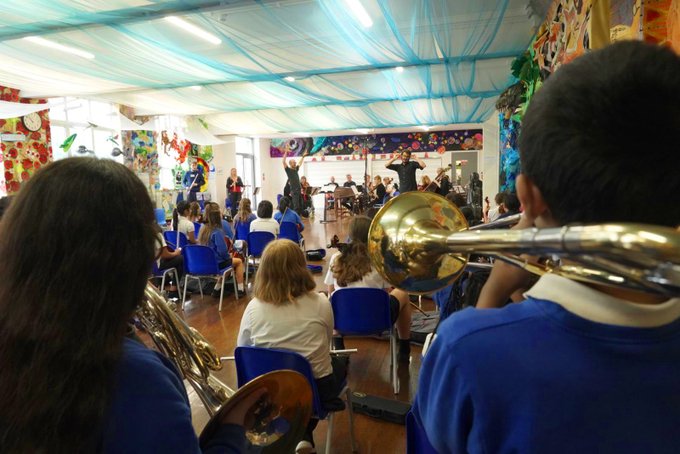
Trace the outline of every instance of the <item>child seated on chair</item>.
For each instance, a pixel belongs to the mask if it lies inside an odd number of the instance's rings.
[[[378,272],[372,267],[367,247],[371,219],[365,216],[355,216],[350,223],[350,243],[345,246],[342,251],[336,253],[331,257],[328,270],[324,282],[328,287],[329,296],[338,288],[366,287],[371,288],[389,289],[393,287],[382,278]],[[411,307],[408,293],[395,288],[390,291],[390,311],[393,323],[396,323],[399,337],[399,345],[398,358],[400,362],[409,362],[410,352],[410,332],[412,316]],[[341,337],[335,336],[333,340],[335,349],[344,349],[344,343]]]
[[[247,225],[248,232],[250,228],[250,223],[257,218],[252,212],[252,204],[250,198],[242,198],[239,204],[238,212],[234,218],[234,229],[236,230],[241,223]]]
[[[187,238],[189,244],[197,244],[195,233],[195,227],[192,221],[188,219],[190,212],[189,203],[183,200],[178,202],[173,214],[173,230],[184,234]]]
[[[290,222],[296,225],[300,233],[304,230],[304,225],[298,213],[296,213],[291,207],[290,209],[291,202],[290,198],[284,196],[279,200],[278,211],[274,215],[274,219],[280,224],[284,222]]]
[[[437,452],[656,453],[676,453],[680,444],[680,299],[624,288],[574,281],[549,272],[524,294],[527,300],[498,309],[467,309],[452,315],[439,325],[438,336],[424,357],[413,413]],[[674,227],[680,223],[680,191],[678,139],[680,128],[680,58],[664,47],[626,40],[591,52],[559,68],[534,96],[523,120],[519,140],[522,174],[517,177],[517,193],[524,209],[521,226],[545,228],[570,224],[641,223]],[[525,270],[505,267],[498,260],[483,290],[492,289],[500,306],[526,276]]]
[[[253,293],[254,297],[247,306],[242,318],[237,341],[237,345],[291,350],[302,355],[310,362],[322,402],[327,409],[340,410],[344,407],[338,398],[346,373],[346,361],[330,356],[330,345],[334,321],[331,305],[327,297],[314,291],[316,284],[306,265],[304,254],[298,245],[291,241],[283,239],[270,242],[264,250],[255,280]],[[312,432],[319,420],[311,419],[304,440],[313,447]]]
[[[210,247],[213,251],[219,267],[221,269],[231,266],[236,279],[238,291],[245,293],[244,280],[244,263],[238,258],[232,258],[225,240],[225,235],[222,229],[220,212],[217,210],[211,209],[207,211],[207,223],[202,226],[199,232],[199,244]],[[222,286],[221,277],[217,281],[211,296],[216,298],[220,298],[220,291]],[[225,290],[230,287],[225,286]]]
[[[250,232],[262,231],[269,232],[277,236],[278,236],[280,229],[279,223],[272,218],[273,210],[273,206],[271,202],[267,200],[264,200],[259,203],[257,211],[257,218],[250,223]]]

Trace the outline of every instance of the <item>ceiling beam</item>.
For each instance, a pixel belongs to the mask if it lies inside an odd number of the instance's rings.
[[[219,10],[228,9],[245,5],[252,4],[252,0],[169,0],[151,4],[114,10],[93,12],[84,11],[73,17],[66,17],[44,21],[0,27],[0,42],[32,36],[46,35],[91,27],[116,25],[147,21],[162,18],[169,15],[180,14],[202,13]],[[265,0],[266,3],[274,0]]]

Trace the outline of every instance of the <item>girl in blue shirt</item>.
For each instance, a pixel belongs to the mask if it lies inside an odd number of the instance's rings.
[[[298,227],[298,231],[302,232],[304,229],[304,225],[301,218],[294,210],[290,208],[291,200],[287,197],[282,197],[279,202],[278,212],[274,214],[274,219],[280,224],[283,222],[290,222],[294,223]]]
[[[0,452],[124,452],[128,453],[167,452],[200,453],[201,449],[192,426],[189,402],[179,373],[167,359],[136,341],[125,338],[126,327],[142,299],[155,255],[157,241],[153,208],[147,190],[137,176],[124,166],[110,160],[80,157],[60,160],[42,168],[24,185],[0,223],[0,362],[0,416]],[[241,453],[245,440],[242,426],[246,411],[226,419],[204,452]],[[69,216],[63,217],[63,206],[69,206]]]
[[[206,211],[207,222],[200,230],[198,240],[199,244],[208,246],[212,249],[220,269],[230,266],[234,268],[235,275],[239,292],[245,292],[244,283],[244,268],[243,261],[238,258],[232,258],[229,248],[225,240],[225,234],[222,229],[220,211],[211,206]],[[218,280],[213,291],[213,297],[219,297],[221,285],[221,280]]]

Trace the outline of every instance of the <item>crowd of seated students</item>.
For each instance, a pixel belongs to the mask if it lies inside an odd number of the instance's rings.
[[[13,391],[0,393],[0,452],[201,452],[191,422],[191,414],[181,375],[167,359],[125,335],[125,328],[143,296],[152,260],[173,260],[159,235],[147,189],[130,170],[113,161],[71,157],[42,167],[24,186],[0,222],[0,389]],[[506,304],[511,292],[527,287],[528,274],[497,261],[477,305],[484,310],[469,309],[453,315],[440,325],[437,337],[423,361],[412,414],[438,452],[528,452],[675,453],[680,442],[680,381],[680,300],[622,288],[576,282],[548,273],[526,291],[524,303]],[[507,213],[524,209],[518,228],[557,227],[573,223],[633,222],[677,227],[680,222],[677,135],[680,125],[680,58],[666,48],[635,42],[623,42],[585,55],[560,68],[535,95],[525,115],[519,139],[523,174],[517,177],[517,201],[503,195]],[[330,357],[334,317],[328,298],[317,292],[300,247],[285,239],[267,245],[255,280],[254,295],[243,314],[237,342],[241,345],[291,349],[310,360],[323,402],[330,410],[343,407],[337,396],[348,365]],[[351,222],[348,248],[331,257],[325,282],[329,291],[354,286],[388,288],[371,267],[366,253],[369,219],[358,216]],[[206,206],[205,223],[196,239],[188,203],[179,202],[172,224],[192,242],[210,245],[221,265],[237,263],[228,253],[219,207]],[[254,393],[225,418],[204,452],[242,452],[245,441],[243,426],[250,406],[261,396]],[[405,293],[392,289],[392,315],[400,336],[400,358],[408,357],[410,306]],[[260,202],[256,220],[245,209],[241,218],[254,230],[278,232],[271,201]],[[311,420],[299,451],[312,451],[315,420]],[[644,148],[656,169],[639,166],[639,149]],[[612,200],[604,195],[625,192],[629,197]],[[69,216],[64,217],[62,206],[69,206]],[[620,115],[632,111],[650,115]]]

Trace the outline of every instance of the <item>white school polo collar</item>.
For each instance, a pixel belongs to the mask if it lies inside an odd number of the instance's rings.
[[[680,318],[680,298],[673,298],[658,304],[641,304],[616,298],[596,290],[581,283],[553,274],[544,274],[539,281],[523,295],[536,299],[552,301],[573,314],[593,322],[627,327],[650,328],[666,325]]]

